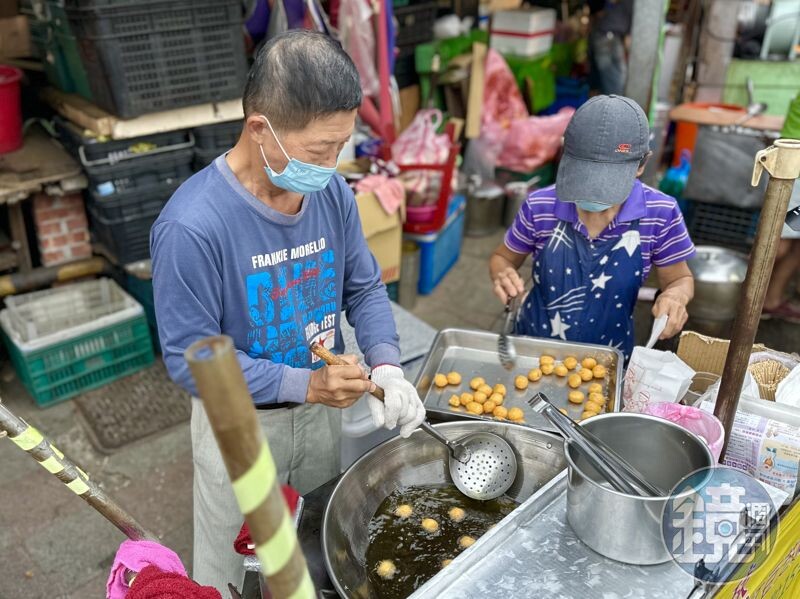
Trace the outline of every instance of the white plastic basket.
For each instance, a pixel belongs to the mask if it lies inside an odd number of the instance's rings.
[[[135,317],[143,313],[142,306],[111,279],[103,278],[95,280],[9,297],[5,300],[7,308],[4,312],[3,327],[9,336],[21,350],[28,351],[43,347]]]

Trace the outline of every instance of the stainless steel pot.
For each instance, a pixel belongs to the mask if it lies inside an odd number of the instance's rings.
[[[506,196],[506,200],[504,212],[503,225],[507,228],[513,224],[514,220],[522,205],[527,198],[532,188],[536,188],[541,180],[541,176],[537,176],[527,181],[515,181],[507,183],[504,188]]]
[[[695,295],[688,307],[690,317],[698,320],[721,321],[733,321],[748,265],[747,257],[743,254],[724,248],[712,246],[698,246],[696,255],[687,262],[695,278]]]
[[[336,589],[342,597],[367,597],[365,559],[368,542],[367,525],[382,501],[397,488],[415,485],[450,483],[447,448],[423,431],[417,430],[407,439],[396,437],[373,449],[349,468],[333,491],[324,515],[322,535],[323,551],[327,569]],[[467,434],[477,432],[492,432],[504,437],[514,448],[519,468],[517,479],[506,494],[521,503],[566,467],[561,437],[523,426],[499,422],[471,422],[461,421],[436,425],[436,429],[449,438],[457,439]]]
[[[662,517],[668,498],[639,497],[620,493],[612,489],[581,455],[571,448],[565,453],[568,464],[567,518],[576,535],[593,550],[607,557],[629,564],[649,565],[667,562],[671,556],[664,543],[662,532]],[[670,490],[687,475],[699,469],[713,466],[714,459],[707,445],[698,437],[677,425],[662,419],[641,414],[620,413],[596,416],[585,422],[584,426],[627,460],[655,485]]]
[[[469,236],[484,236],[495,232],[502,225],[504,206],[504,200],[505,196],[503,188],[491,182],[480,183],[478,179],[472,179],[468,191],[466,213],[465,234]]]

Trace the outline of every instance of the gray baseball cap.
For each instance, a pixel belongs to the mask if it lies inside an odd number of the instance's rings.
[[[600,95],[590,99],[575,112],[565,132],[564,149],[557,173],[556,192],[559,199],[566,202],[593,201],[611,205],[623,203],[631,192],[641,160],[649,151],[649,125],[645,113],[637,103],[627,97],[612,95]]]

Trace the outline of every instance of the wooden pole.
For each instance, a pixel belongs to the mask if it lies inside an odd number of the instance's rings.
[[[275,464],[257,417],[253,402],[234,351],[232,340],[227,336],[216,336],[197,341],[186,350],[185,355],[231,480],[236,498],[250,531],[270,593],[275,598],[312,599],[315,592],[295,530],[279,486]]]
[[[770,174],[747,272],[739,302],[714,413],[721,421],[725,429],[725,439],[720,461],[724,458],[738,405],[739,399],[763,306],[794,182],[800,175],[800,140],[779,139],[771,147],[757,153],[752,181],[753,186],[758,185],[763,169]]]
[[[40,432],[15,415],[0,402],[0,438],[6,433],[12,442],[27,453],[49,472],[55,476],[72,491],[106,518],[131,540],[157,540],[156,536],[148,531],[91,480],[87,474],[66,457]]]

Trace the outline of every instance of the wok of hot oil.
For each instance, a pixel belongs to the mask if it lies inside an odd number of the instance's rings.
[[[369,524],[369,544],[366,555],[370,596],[385,599],[399,599],[407,597],[441,570],[443,561],[454,559],[464,550],[459,545],[459,539],[466,535],[477,539],[517,507],[517,502],[505,496],[489,501],[478,501],[466,497],[453,485],[412,486],[396,490],[381,503]],[[397,570],[389,580],[377,575],[377,565],[384,560],[391,560]],[[394,514],[397,507],[404,504],[410,505],[414,511],[408,518],[401,518]],[[420,523],[426,518],[435,519],[439,526],[435,533],[426,532]],[[466,517],[460,522],[452,521],[448,512],[455,507],[463,508]]]

